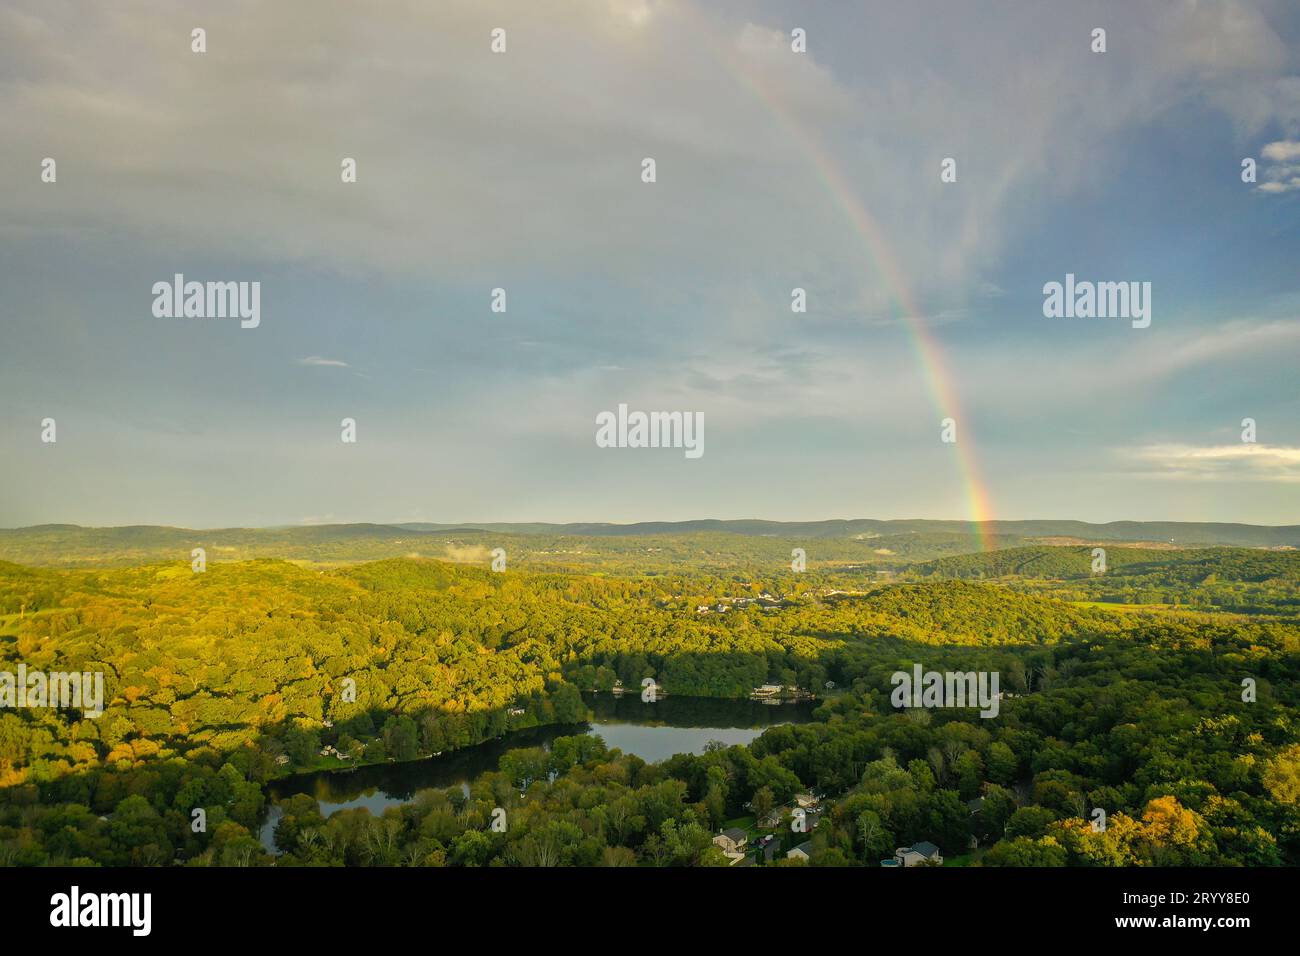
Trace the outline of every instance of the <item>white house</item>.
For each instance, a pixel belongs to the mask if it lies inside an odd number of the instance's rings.
[[[744,852],[748,839],[746,831],[738,828],[731,828],[716,835],[711,841],[716,845],[734,862],[738,857],[744,856]]]
[[[937,846],[927,841],[921,841],[909,847],[903,847],[896,849],[895,858],[897,864],[906,867],[922,865],[942,865],[943,859]]]

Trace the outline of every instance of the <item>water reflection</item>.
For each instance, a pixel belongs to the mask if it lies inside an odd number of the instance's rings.
[[[483,773],[496,770],[500,757],[509,750],[537,746],[547,747],[557,737],[584,733],[600,735],[608,745],[653,763],[679,753],[702,753],[710,740],[730,745],[747,743],[775,724],[809,722],[813,706],[809,703],[770,705],[754,701],[666,696],[651,705],[632,693],[618,698],[605,694],[584,697],[592,713],[591,723],[533,728],[510,733],[502,738],[427,760],[298,775],[268,785],[270,803],[297,794],[309,794],[319,801],[325,817],[339,810],[366,807],[373,815],[381,815],[386,807],[408,803],[420,789],[459,787],[467,794],[471,783]],[[274,851],[273,830],[280,813],[273,807],[259,835],[264,846]]]

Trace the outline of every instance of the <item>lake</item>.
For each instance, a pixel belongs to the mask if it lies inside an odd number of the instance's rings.
[[[297,794],[309,794],[319,801],[324,817],[343,809],[364,807],[378,817],[387,807],[409,803],[420,789],[460,787],[467,793],[471,783],[483,773],[496,770],[499,758],[509,750],[537,746],[547,747],[556,737],[587,733],[601,736],[607,745],[654,763],[680,753],[703,753],[708,742],[717,741],[727,745],[748,744],[771,725],[809,722],[815,705],[807,702],[772,705],[755,701],[668,696],[647,704],[635,693],[616,697],[608,694],[583,696],[593,720],[583,724],[546,726],[513,732],[502,738],[425,760],[360,767],[353,770],[325,771],[298,775],[271,782],[266,786],[270,803]],[[274,853],[273,831],[281,812],[273,806],[260,832],[261,843]]]

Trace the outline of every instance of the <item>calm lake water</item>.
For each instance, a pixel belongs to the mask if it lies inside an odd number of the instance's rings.
[[[618,698],[605,694],[583,696],[594,717],[590,723],[533,728],[511,733],[502,738],[426,760],[368,766],[349,771],[325,771],[286,778],[267,785],[271,802],[297,794],[309,794],[319,801],[323,815],[328,816],[339,810],[363,807],[380,816],[387,807],[410,802],[419,790],[460,786],[465,792],[482,773],[496,770],[499,758],[510,749],[549,745],[554,738],[584,733],[602,736],[607,745],[654,763],[680,753],[702,753],[711,740],[729,745],[746,744],[776,724],[809,722],[815,705],[808,703],[771,705],[753,701],[668,696],[654,703],[643,703],[636,693]],[[273,807],[259,835],[263,845],[274,853],[273,829],[281,813]]]

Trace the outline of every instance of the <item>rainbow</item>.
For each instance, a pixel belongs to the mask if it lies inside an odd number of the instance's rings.
[[[748,91],[792,133],[792,137],[816,170],[824,187],[863,245],[877,275],[881,278],[902,320],[923,377],[925,387],[940,418],[951,417],[958,422],[959,440],[952,446],[967,503],[971,532],[980,551],[994,550],[992,534],[993,509],[988,488],[983,481],[974,450],[969,420],[962,414],[959,399],[939,345],[927,327],[904,274],[878,223],[863,205],[833,157],[802,126],[777,97],[766,91],[760,81],[738,58],[723,55],[723,61],[742,88]]]

